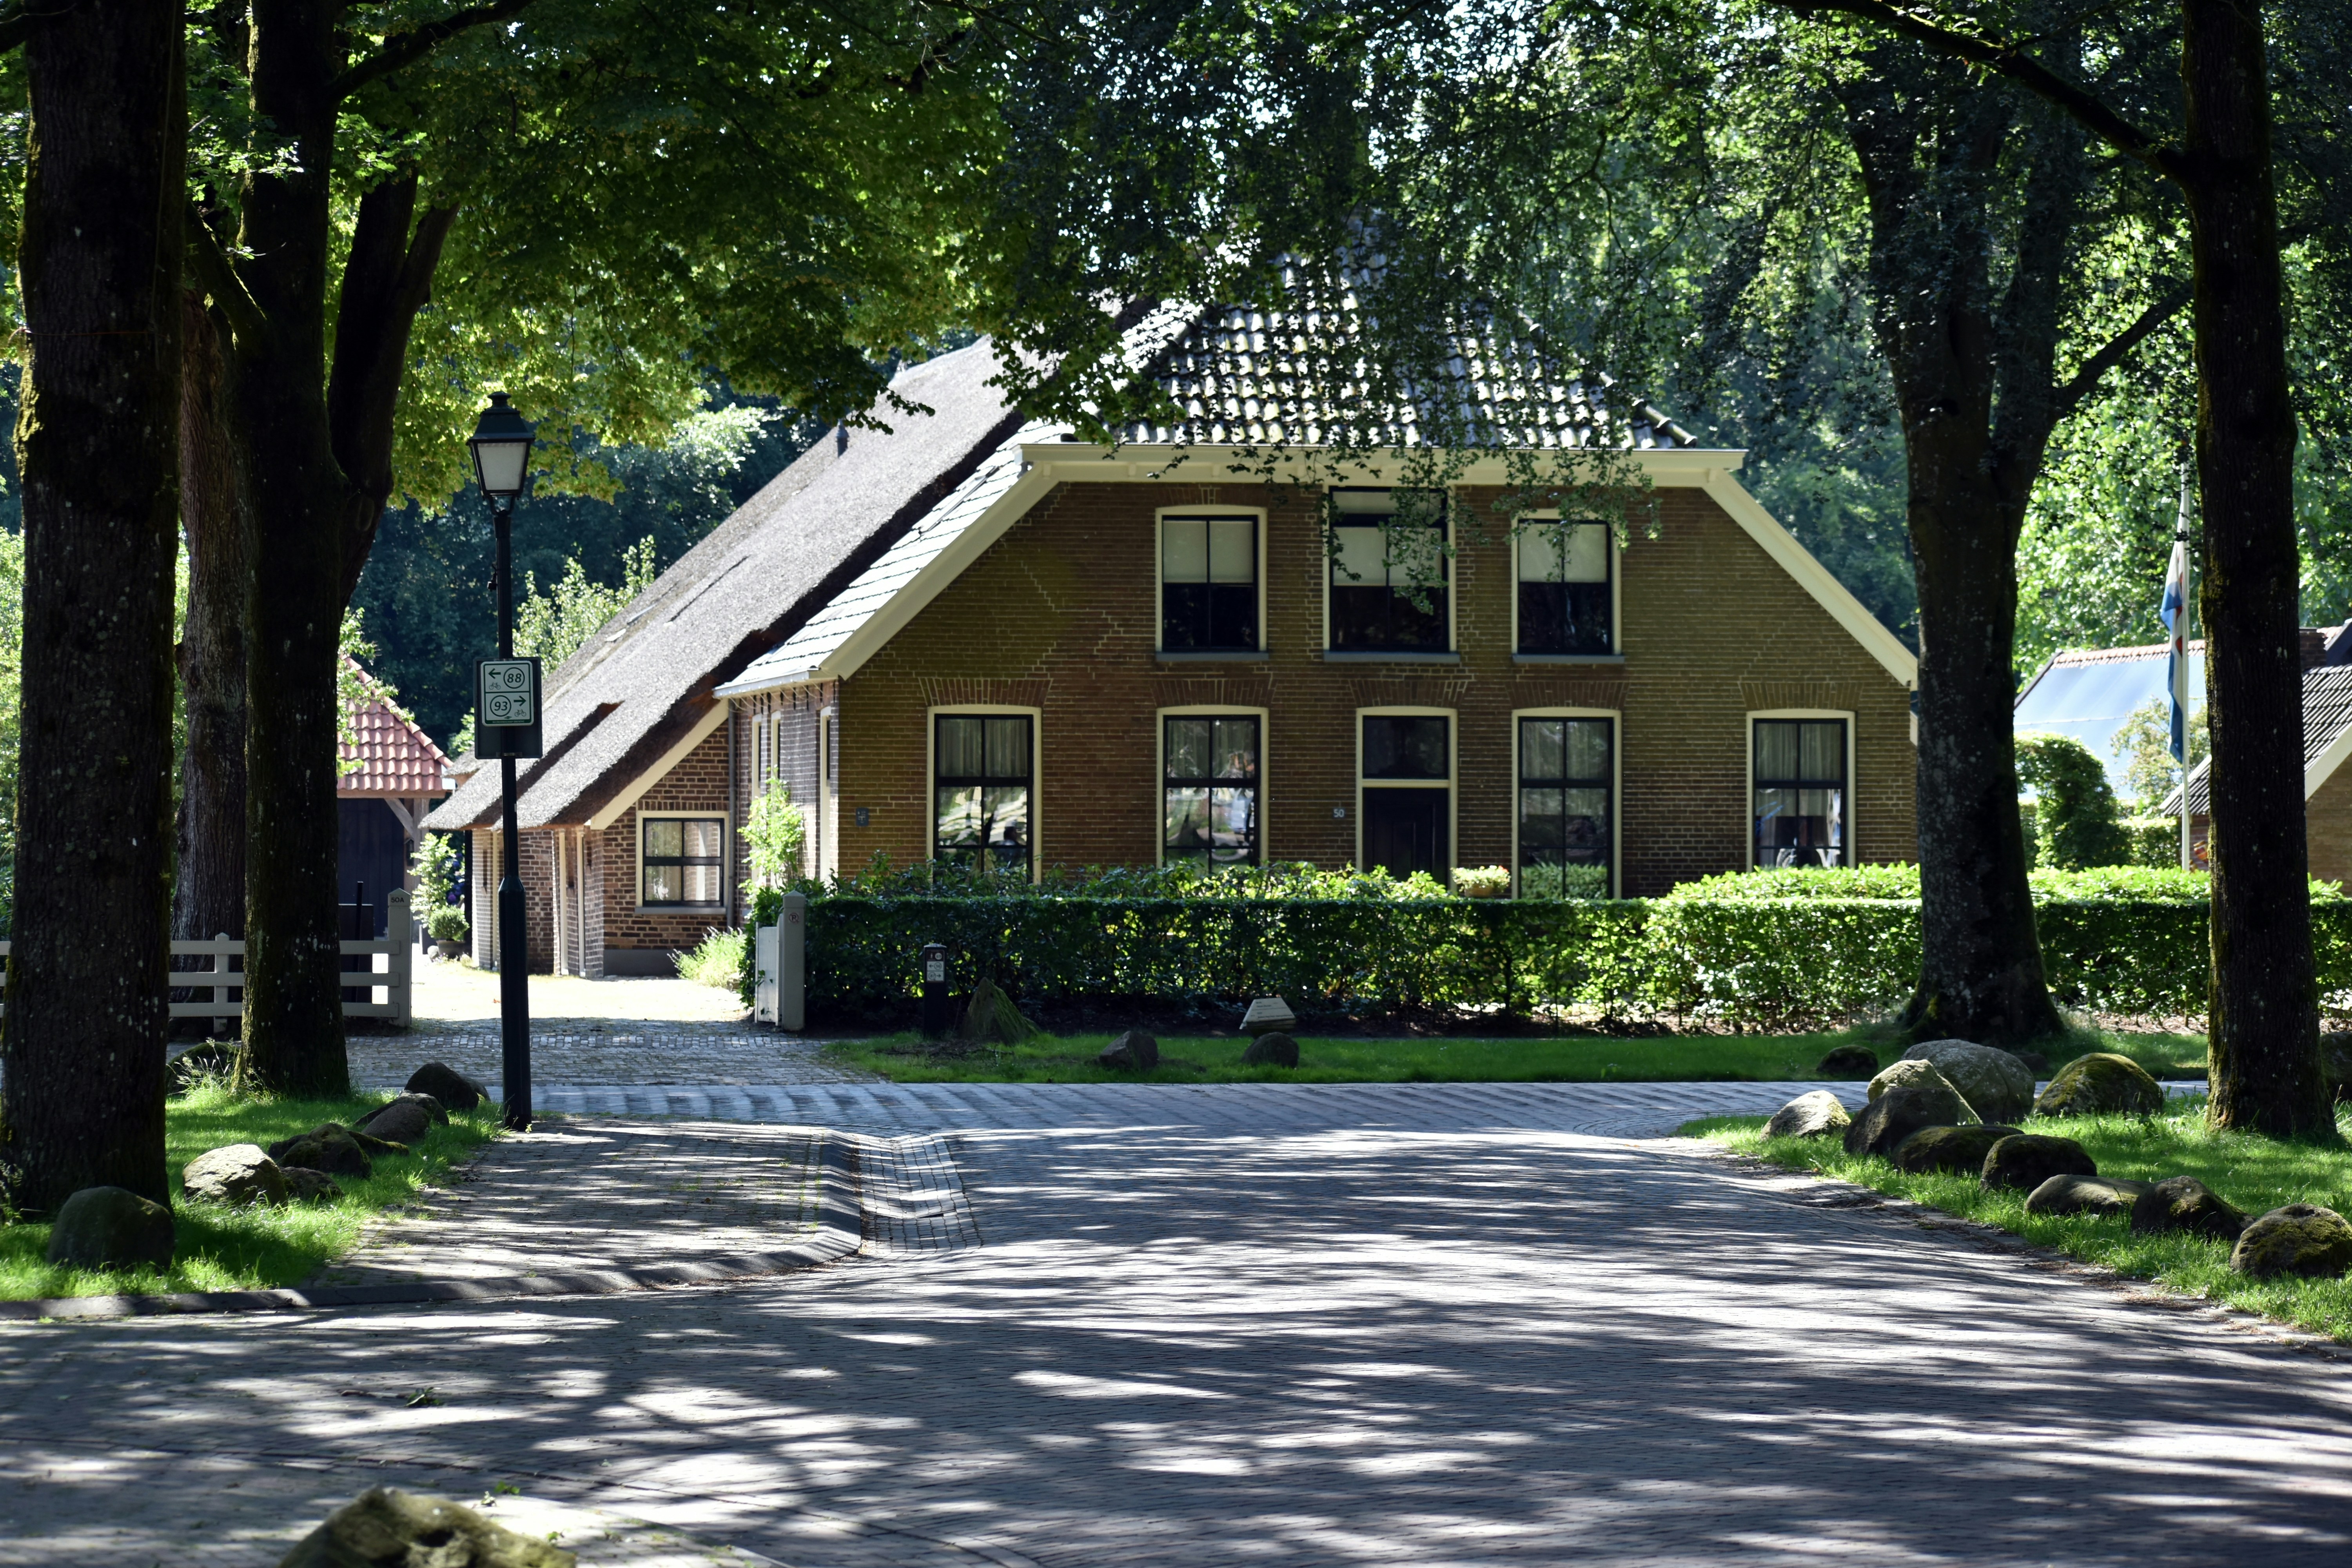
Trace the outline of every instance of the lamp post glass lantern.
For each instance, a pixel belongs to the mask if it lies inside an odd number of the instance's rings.
[[[500,980],[502,1053],[502,1121],[511,1130],[527,1130],[532,1119],[524,897],[520,874],[516,755],[502,754],[502,866],[497,902],[498,961]],[[514,588],[511,572],[511,517],[514,502],[523,489],[536,431],[509,404],[505,393],[494,393],[468,443],[479,488],[492,507],[496,543],[496,587],[499,623],[498,655],[502,661],[513,658]],[[477,713],[477,736],[482,736],[484,715]]]

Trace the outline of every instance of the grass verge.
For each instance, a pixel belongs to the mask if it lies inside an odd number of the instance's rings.
[[[177,1190],[185,1163],[208,1150],[242,1142],[267,1145],[331,1120],[349,1125],[390,1097],[372,1094],[345,1100],[237,1099],[223,1089],[206,1087],[170,1100],[166,1108],[167,1176],[173,1196],[177,1257],[171,1270],[93,1271],[55,1268],[45,1261],[50,1226],[42,1221],[0,1226],[0,1300],[275,1287],[295,1284],[352,1245],[365,1222],[383,1210],[406,1205],[425,1184],[498,1132],[495,1107],[452,1114],[449,1125],[436,1128],[405,1157],[379,1158],[367,1179],[339,1178],[344,1195],[330,1203],[238,1209],[185,1202]]]
[[[2027,1214],[2021,1192],[1985,1190],[1969,1174],[1906,1174],[1884,1158],[1849,1155],[1832,1140],[1765,1139],[1761,1118],[1721,1118],[1693,1121],[1681,1130],[1777,1166],[1839,1179],[1997,1226],[2040,1245],[2187,1295],[2225,1302],[2352,1342],[2352,1278],[2253,1280],[2230,1270],[2228,1244],[2179,1234],[2135,1235],[2126,1218]],[[2210,1129],[2201,1099],[2175,1100],[2165,1116],[2028,1120],[2025,1130],[2074,1138],[2084,1147],[2104,1176],[2148,1180],[2190,1174],[2252,1215],[2296,1201],[2352,1212],[2352,1149],[2284,1142]],[[2352,1118],[2339,1106],[2339,1122],[2352,1131]]]
[[[1616,1081],[1769,1081],[1815,1079],[1819,1061],[1832,1047],[1860,1043],[1891,1062],[1903,1049],[1891,1028],[1873,1026],[1833,1033],[1779,1036],[1687,1035],[1639,1037],[1592,1036],[1485,1039],[1461,1037],[1390,1039],[1301,1036],[1299,1068],[1244,1067],[1240,1058],[1249,1042],[1239,1037],[1160,1036],[1160,1067],[1140,1081],[1170,1082]],[[1106,1034],[1044,1035],[1013,1047],[935,1046],[906,1034],[830,1045],[827,1057],[840,1064],[905,1082],[1138,1082],[1139,1076],[1103,1068],[1095,1059],[1112,1037]],[[2201,1077],[2203,1041],[2175,1036],[2123,1036],[2086,1031],[2053,1062],[2089,1050],[2123,1049],[2147,1065],[2171,1068],[2190,1063]]]

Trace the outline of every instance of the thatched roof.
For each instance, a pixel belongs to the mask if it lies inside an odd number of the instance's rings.
[[[1015,417],[988,380],[998,368],[986,342],[902,371],[891,384],[897,396],[932,410],[915,416],[876,407],[888,432],[857,429],[822,439],[671,567],[548,679],[543,757],[524,764],[518,815],[524,828],[584,825],[678,746],[716,723],[721,704],[712,690],[800,627],[956,487],[1015,426]],[[485,766],[425,822],[436,830],[497,826],[500,771]]]

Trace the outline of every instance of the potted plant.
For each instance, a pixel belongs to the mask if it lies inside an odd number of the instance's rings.
[[[426,918],[426,932],[435,942],[437,953],[442,959],[456,959],[463,953],[469,933],[469,926],[462,909],[455,905],[445,904],[436,908]]]
[[[1509,895],[1511,881],[1510,871],[1503,866],[1494,865],[1477,868],[1457,868],[1453,874],[1454,889],[1462,896],[1476,899],[1506,898]]]

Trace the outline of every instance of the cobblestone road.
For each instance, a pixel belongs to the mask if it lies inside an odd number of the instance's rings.
[[[1720,1563],[2339,1563],[2352,1545],[2352,1371],[1895,1212],[1842,1207],[1689,1151],[1560,1129],[1691,1110],[1580,1104],[1569,1086],[1412,1086],[1153,1095],[1097,1101],[996,1088],[950,1121],[933,1096],[889,1087],[863,1102],[895,1152],[901,1237],[857,1262],[759,1285],[530,1304],[0,1328],[0,1563],[267,1563],[333,1500],[385,1477],[464,1499],[499,1488],[658,1521],[793,1563],[1285,1564]]]

